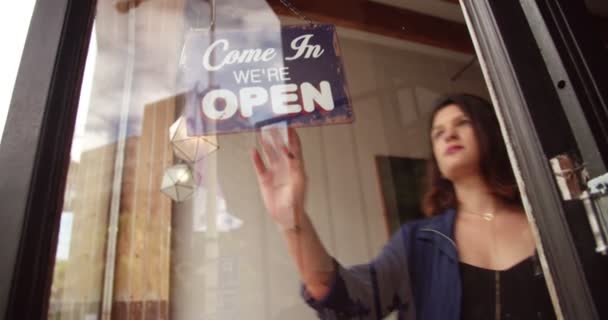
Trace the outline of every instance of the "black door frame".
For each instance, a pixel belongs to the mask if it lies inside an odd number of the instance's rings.
[[[0,234],[0,311],[5,319],[42,319],[46,317],[61,212],[81,84],[96,5],[96,0],[56,0],[52,1],[37,1],[14,90],[0,151],[0,195],[2,227]],[[528,21],[519,2],[496,0],[462,0],[480,59],[503,125],[503,132],[510,140],[509,147],[525,198],[526,205],[535,221],[543,248],[545,265],[552,279],[552,291],[560,300],[560,312],[565,319],[599,319],[578,253],[569,231],[562,202],[546,159],[563,151],[580,152],[572,127],[590,126],[596,139],[605,133],[605,122],[572,122],[564,108],[566,104],[546,67],[546,57],[540,51],[533,32],[539,26]],[[601,86],[606,84],[607,71],[596,66],[603,60],[593,50],[601,45],[588,37],[581,41],[575,34],[588,30],[571,20],[581,15],[581,9],[573,4],[576,0],[553,1],[537,0],[541,14],[536,19],[551,31],[551,41],[560,51],[559,58],[568,73],[579,106],[588,106],[585,115],[605,116],[607,98]],[[548,125],[540,120],[548,110],[554,117]],[[605,162],[605,146],[597,146]]]
[[[36,1],[10,105],[0,152],[0,202],[2,206],[0,217],[2,221],[0,235],[0,309],[3,319],[45,319],[54,263],[58,231],[76,116],[80,90],[96,4],[96,0],[62,0]]]
[[[547,27],[538,26],[539,31],[546,29],[544,36],[537,36],[537,39],[547,37],[538,41],[548,65],[554,67],[555,71],[552,76],[555,83],[566,81],[565,86],[558,91],[563,104],[568,106],[586,117],[585,122],[584,119],[568,116],[575,135],[582,133],[593,135],[585,138],[587,144],[595,141],[597,150],[588,150],[589,157],[587,166],[592,177],[605,172],[608,159],[608,94],[608,43],[603,43],[600,39],[600,33],[608,31],[599,29],[593,23],[582,1],[536,0],[536,10],[525,10],[535,16],[543,19]],[[569,99],[575,95],[576,100]]]
[[[580,256],[590,257],[584,263],[598,265],[599,254],[588,254],[593,246],[581,246],[572,232],[572,224],[567,215],[573,213],[580,217],[586,217],[582,206],[563,201],[548,160],[560,154],[572,154],[584,159],[592,174],[599,175],[605,168],[606,140],[595,140],[603,135],[606,122],[606,91],[598,90],[598,82],[608,76],[598,64],[606,54],[604,49],[597,50],[601,43],[591,27],[582,25],[578,19],[588,16],[580,1],[572,0],[503,1],[499,0],[462,0],[463,8],[503,131],[528,215],[535,223],[535,232],[542,248],[540,255],[554,301],[559,301],[556,312],[564,319],[599,319],[607,316],[597,294],[595,304],[589,283],[592,278]],[[563,8],[568,8],[574,13],[570,17]],[[584,33],[580,37],[586,41],[578,42],[579,33]],[[588,118],[580,117],[583,111]],[[554,14],[559,9],[560,15]]]

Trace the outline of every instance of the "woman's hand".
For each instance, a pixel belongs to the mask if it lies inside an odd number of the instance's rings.
[[[271,141],[266,141],[258,134],[258,139],[266,159],[266,165],[257,149],[252,150],[251,155],[254,165],[262,198],[268,212],[276,223],[285,230],[298,227],[300,217],[303,213],[307,184],[302,157],[302,152],[299,138],[294,128],[288,128],[288,145],[284,144],[277,129],[270,129]]]
[[[299,137],[294,129],[288,128],[288,145],[283,143],[277,129],[271,129],[270,134],[271,138],[266,141],[258,136],[266,160],[265,164],[257,149],[252,150],[251,156],[254,164],[262,197],[267,210],[275,222],[284,232],[289,252],[297,266],[300,278],[313,298],[320,299],[326,296],[330,289],[330,284],[335,275],[335,270],[332,258],[327,252],[320,240],[311,222],[304,211],[304,204],[307,187],[307,182]]]

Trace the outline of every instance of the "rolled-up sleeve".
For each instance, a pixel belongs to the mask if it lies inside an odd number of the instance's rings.
[[[369,263],[345,268],[335,259],[333,260],[336,272],[332,281],[329,292],[322,299],[316,300],[310,296],[304,285],[301,285],[301,294],[307,304],[315,310],[320,319],[381,319],[393,311],[397,311],[400,319],[414,319],[414,304],[412,299],[407,261],[407,229],[403,226],[383,248],[381,253]]]

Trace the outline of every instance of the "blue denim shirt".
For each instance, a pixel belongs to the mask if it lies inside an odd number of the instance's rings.
[[[320,300],[313,300],[302,285],[301,293],[308,305],[315,309],[320,319],[381,319],[393,311],[398,311],[398,319],[441,320],[456,320],[460,318],[461,293],[461,283],[456,245],[453,239],[453,231],[455,210],[450,209],[437,216],[403,225],[383,248],[380,254],[369,263],[346,268],[342,266],[334,259],[337,272],[327,296]]]

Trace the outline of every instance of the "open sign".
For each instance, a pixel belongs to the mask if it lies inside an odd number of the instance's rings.
[[[287,119],[290,126],[311,126],[353,122],[353,115],[334,25],[329,25],[283,27],[275,32],[224,32],[191,34],[187,37],[182,56],[182,78],[190,89],[186,96],[186,112],[189,135],[204,135],[255,130],[256,124],[263,123],[275,118]]]

